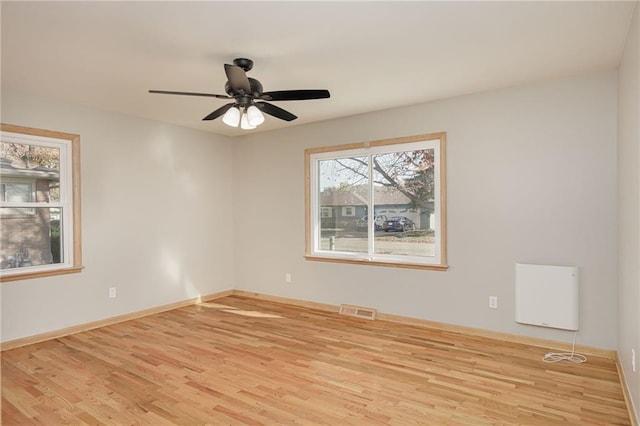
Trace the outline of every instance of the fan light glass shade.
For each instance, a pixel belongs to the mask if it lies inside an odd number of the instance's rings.
[[[246,114],[249,125],[256,127],[257,126],[263,123],[265,119],[263,114],[262,113],[255,105],[252,105],[247,108]]]
[[[243,130],[247,130],[254,129],[257,127],[255,125],[251,125],[249,121],[248,116],[247,114],[242,114],[240,125]]]
[[[241,120],[241,116],[239,108],[235,107],[231,107],[224,115],[222,121],[226,124],[232,127],[237,127]]]

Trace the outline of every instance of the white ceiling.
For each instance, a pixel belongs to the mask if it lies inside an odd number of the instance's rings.
[[[227,102],[220,99],[148,94],[148,89],[203,92],[224,94],[225,74],[222,66],[239,56],[254,59],[254,68],[248,75],[261,81],[266,91],[294,89],[330,89],[331,99],[276,103],[300,117],[289,123],[270,117],[254,132],[274,129],[538,81],[597,72],[617,67],[635,2],[236,2],[1,2],[2,23],[2,86],[100,109],[181,125],[219,134],[236,135],[246,132],[225,125],[219,120],[204,122],[200,119]]]

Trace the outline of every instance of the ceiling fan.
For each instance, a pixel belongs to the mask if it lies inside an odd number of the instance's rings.
[[[211,97],[222,99],[233,99],[233,101],[217,109],[202,119],[205,120],[212,120],[222,116],[224,123],[233,127],[240,125],[242,129],[253,129],[264,121],[264,113],[286,121],[296,120],[297,116],[281,108],[266,101],[290,101],[329,98],[330,94],[328,90],[290,90],[263,92],[263,85],[257,80],[249,77],[245,74],[253,68],[253,61],[245,58],[237,58],[233,60],[233,65],[229,64],[224,65],[225,72],[228,80],[225,85],[225,91],[227,95],[187,92],[156,90],[149,90],[149,93],[179,95]]]

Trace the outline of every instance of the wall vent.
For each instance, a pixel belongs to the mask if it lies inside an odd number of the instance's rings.
[[[376,310],[372,308],[368,308],[355,306],[351,305],[344,305],[344,304],[340,306],[339,314],[344,315],[351,316],[371,320],[375,320],[376,314]]]

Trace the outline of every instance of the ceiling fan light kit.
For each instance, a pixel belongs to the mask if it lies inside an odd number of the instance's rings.
[[[251,124],[248,119],[247,114],[242,114],[240,125],[241,129],[246,130],[248,130],[255,129],[257,126]]]
[[[254,105],[250,105],[247,109],[246,113],[248,121],[250,125],[257,126],[261,124],[265,121],[265,118],[261,111]]]
[[[238,126],[240,122],[240,118],[241,114],[239,109],[236,107],[231,107],[224,115],[222,121],[226,124],[232,127],[236,127]]]
[[[238,127],[238,125],[245,130],[253,129],[264,122],[265,118],[261,111],[253,104],[241,112],[239,107],[234,105],[230,108],[227,111],[224,115],[222,121],[226,124],[232,127]]]
[[[263,92],[263,85],[257,80],[246,76],[246,72],[252,69],[254,61],[244,58],[236,58],[232,64],[224,64],[225,72],[228,80],[225,85],[225,91],[227,95],[204,93],[168,91],[160,90],[150,90],[148,93],[212,97],[220,99],[233,99],[234,101],[219,108],[202,119],[205,120],[212,120],[221,116],[224,123],[232,127],[239,127],[245,130],[254,129],[265,121],[264,113],[286,121],[296,120],[297,116],[277,106],[265,101],[282,101],[305,100],[329,98],[330,94],[328,90],[291,90]]]

